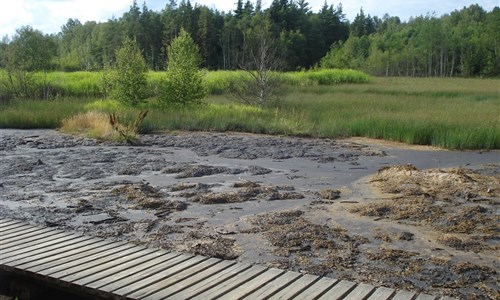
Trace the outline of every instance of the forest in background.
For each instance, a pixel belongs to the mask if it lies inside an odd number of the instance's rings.
[[[120,17],[101,23],[90,21],[83,24],[78,19],[69,19],[58,34],[45,34],[29,26],[20,27],[12,38],[4,37],[0,43],[0,67],[5,69],[9,66],[28,71],[52,70],[71,71],[86,71],[101,70],[115,61],[116,51],[126,37],[136,40],[150,70],[164,70],[166,66],[166,46],[179,34],[181,27],[186,30],[200,47],[204,68],[211,70],[237,70],[246,59],[249,37],[252,33],[265,29],[273,39],[284,63],[280,67],[284,70],[296,70],[316,67],[331,68],[351,68],[382,76],[449,77],[500,77],[500,8],[496,7],[488,13],[480,5],[472,5],[439,17],[432,15],[414,17],[404,23],[396,16],[370,16],[361,9],[353,21],[347,20],[340,4],[336,7],[327,3],[317,12],[313,12],[305,0],[274,0],[268,9],[262,9],[261,1],[254,2],[238,0],[233,11],[223,12],[183,0],[178,3],[174,0],[168,1],[164,9],[158,12],[150,10],[145,3],[141,7],[133,0],[129,10]]]

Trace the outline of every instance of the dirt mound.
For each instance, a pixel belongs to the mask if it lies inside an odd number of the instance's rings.
[[[439,239],[443,244],[460,250],[473,251],[492,250],[497,246],[488,246],[488,241],[498,240],[500,232],[500,226],[496,204],[500,203],[500,177],[482,174],[472,170],[462,168],[445,170],[437,169],[422,171],[410,165],[404,166],[384,167],[375,175],[371,181],[380,191],[395,195],[389,200],[377,200],[355,206],[349,210],[362,215],[396,220],[402,223],[424,226],[429,226],[448,235]]]

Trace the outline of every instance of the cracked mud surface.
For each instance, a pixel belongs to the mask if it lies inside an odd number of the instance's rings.
[[[60,134],[50,130],[0,130],[0,217],[17,219],[40,225],[102,237],[208,256],[260,264],[308,273],[466,299],[498,299],[499,293],[499,211],[500,177],[499,152],[455,151],[420,149],[359,139],[327,140],[216,133],[184,133],[141,136],[142,146],[133,147]]]

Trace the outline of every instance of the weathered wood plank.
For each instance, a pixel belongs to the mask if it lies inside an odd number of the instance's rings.
[[[40,274],[48,275],[53,278],[64,278],[75,273],[84,271],[84,270],[105,264],[111,261],[119,259],[123,257],[135,254],[135,253],[143,250],[145,248],[134,246],[127,249],[122,249],[118,251],[113,248],[114,252],[110,252],[104,255],[100,254],[96,258],[89,260],[87,258],[83,258],[82,262],[74,266],[58,271],[50,270],[50,269],[39,272]]]
[[[295,272],[286,272],[286,273],[265,285],[260,288],[247,296],[243,299],[266,299],[270,296],[275,294],[281,290],[286,288],[302,276],[302,274]]]
[[[392,300],[412,300],[416,293],[408,291],[398,291],[395,296],[394,296]]]
[[[4,250],[3,248],[5,256],[3,257],[4,259],[10,256],[14,255],[18,255],[24,253],[32,252],[38,250],[42,248],[53,246],[53,245],[64,241],[68,241],[82,239],[89,239],[92,237],[84,236],[80,236],[72,234],[67,234],[65,235],[58,235],[53,238],[50,237],[45,240],[40,240],[20,245],[16,245],[8,248]]]
[[[246,283],[254,278],[263,274],[269,269],[263,266],[258,266],[256,265],[234,276],[203,292],[197,295],[192,299],[201,299],[199,300],[208,299],[216,299],[220,297],[226,293],[240,287],[244,285],[246,290]]]
[[[8,221],[4,221],[4,222],[0,224],[0,232],[2,232],[11,228],[15,228],[17,226],[26,225],[26,223],[22,221],[14,220],[10,220]]]
[[[221,261],[220,259],[211,258],[207,258],[204,260],[202,260],[198,263],[194,264],[188,268],[171,276],[169,276],[149,286],[144,287],[136,291],[132,294],[129,294],[128,297],[135,297],[139,299],[146,299],[152,295],[154,299],[166,298],[171,292],[168,291],[169,288],[174,287],[174,292],[179,291],[177,283],[189,277],[215,265]],[[194,258],[193,258],[188,261],[193,262]]]
[[[27,225],[27,226],[19,228],[17,228],[14,230],[10,230],[7,232],[3,232],[0,236],[0,240],[4,243],[10,242],[12,240],[20,240],[26,238],[30,236],[36,235],[37,231],[39,233],[47,232],[54,233],[54,231],[48,228],[38,228]]]
[[[167,261],[160,266],[161,269],[153,274],[144,278],[141,278],[137,281],[121,288],[116,290],[112,290],[113,294],[120,295],[127,295],[154,283],[163,277],[168,275],[170,273],[170,269],[194,257],[195,256],[187,254],[183,254]],[[104,289],[106,290],[106,286]]]
[[[104,276],[108,276],[113,274],[116,270],[123,266],[137,264],[143,259],[147,260],[148,256],[152,254],[156,258],[158,254],[155,255],[155,249],[147,249],[147,248],[137,252],[128,254],[128,255],[113,258],[112,260],[96,265],[90,264],[86,266],[92,266],[85,269],[86,265],[82,266],[84,269],[77,268],[78,272],[65,276],[58,278],[65,281],[81,285],[81,281],[85,282],[86,277],[97,274]]]
[[[429,295],[423,294],[419,294],[417,298],[414,300],[433,300],[437,299],[437,297]]]
[[[247,296],[261,287],[267,284],[285,273],[285,270],[273,269],[269,269],[264,273],[259,275],[253,279],[243,284],[244,288],[237,288],[219,297],[219,299],[223,300],[224,299],[228,300],[239,299],[243,298]]]
[[[160,251],[163,255],[157,258],[147,261],[140,265],[139,265],[132,269],[124,270],[113,275],[113,278],[106,278],[97,280],[87,284],[88,287],[103,290],[107,286],[107,291],[111,291],[119,289],[128,285],[134,283],[159,272],[163,270],[162,266],[168,261],[172,259],[181,255],[180,253],[175,253],[164,251]]]
[[[3,232],[7,232],[9,231],[14,232],[20,230],[18,229],[36,228],[40,229],[43,228],[47,228],[45,227],[35,226],[31,225],[26,222],[20,221],[13,221],[7,224],[4,224],[0,226],[0,231]]]
[[[1,241],[4,250],[7,251],[9,248],[22,246],[29,246],[41,240],[49,240],[53,238],[53,237],[57,237],[63,235],[71,235],[71,233],[65,232],[67,233],[62,232],[42,231],[31,232],[25,235],[21,236],[12,237],[12,238]]]
[[[298,298],[307,299],[316,299],[318,298],[334,285],[339,281],[331,278],[323,277],[321,279],[316,282],[297,296]]]
[[[192,272],[189,273],[190,269],[185,271],[188,273],[179,273],[179,278],[182,277],[183,278],[175,283],[175,284],[159,290],[154,293],[149,293],[141,299],[148,299],[152,300],[161,299],[171,299],[171,296],[182,291],[187,288],[211,276],[216,273],[221,272],[225,269],[236,264],[234,261],[223,261],[219,259],[212,258],[209,260],[217,260],[214,264],[213,261],[205,261],[196,266]]]
[[[371,285],[367,284],[358,284],[356,288],[349,293],[344,299],[345,300],[355,300],[364,299],[369,295],[375,290],[375,287]]]
[[[442,297],[441,296],[440,300],[457,300],[457,299],[452,297],[446,296]]]
[[[179,292],[168,297],[168,299],[174,300],[177,299],[186,299],[191,298],[209,289],[234,276],[239,273],[243,272],[251,267],[251,265],[244,263],[240,264],[236,263],[215,273],[212,273],[209,278],[204,274],[202,275],[204,279],[200,280],[199,276],[201,273],[194,276],[190,278],[190,280],[186,282],[188,286]],[[193,282],[193,284],[189,286],[189,282]]]
[[[347,295],[356,287],[356,283],[343,280],[336,284],[323,295],[318,299],[326,300],[341,299],[341,298],[346,296]]]
[[[99,281],[112,282],[116,281],[116,276],[122,272],[126,272],[130,273],[135,271],[139,268],[144,264],[152,260],[160,258],[164,256],[168,252],[160,251],[154,251],[150,253],[136,259],[132,259],[128,262],[116,263],[112,266],[105,270],[98,272],[94,272],[76,280],[72,280],[72,284],[82,285],[86,286],[94,282]],[[69,278],[65,278],[65,280],[69,280]],[[83,272],[89,272],[88,270]],[[82,273],[77,275],[83,275]]]
[[[70,250],[65,251],[63,254],[58,254],[46,257],[33,261],[24,263],[16,267],[25,269],[32,272],[40,273],[46,270],[61,270],[79,263],[85,258],[90,259],[106,251],[116,249],[117,247],[121,247],[126,250],[132,246],[127,244],[118,245],[109,241],[100,241],[100,243],[83,246]]]
[[[179,278],[179,274],[183,274],[185,275],[180,277],[190,276],[185,273],[190,273],[191,275],[195,272],[191,269],[208,259],[206,257],[198,256],[194,256],[187,260],[170,268],[164,272],[159,273],[152,276],[148,279],[153,283],[139,289],[127,295],[127,297],[138,299],[142,298],[148,294],[155,293],[177,282],[182,280],[184,278]]]
[[[391,296],[395,294],[396,291],[393,289],[388,288],[384,287],[380,287],[375,290],[375,292],[367,299],[370,300],[385,300],[390,299]]]
[[[62,241],[59,243],[38,249],[34,246],[30,247],[31,249],[17,253],[10,253],[4,256],[0,261],[3,264],[10,263],[15,261],[15,264],[9,264],[12,266],[16,266],[28,262],[59,254],[59,253],[74,249],[75,247],[79,247],[91,244],[99,243],[99,241],[88,237],[76,237],[70,240]]]
[[[291,299],[295,297],[315,283],[315,282],[319,280],[319,277],[311,275],[303,275],[291,285],[284,289],[282,289],[275,294],[270,297],[269,299],[277,300],[278,299]]]
[[[72,255],[68,257],[60,258],[56,256],[51,259],[49,258],[41,263],[33,262],[23,267],[28,271],[35,272],[42,275],[49,275],[55,272],[63,271],[88,262],[91,262],[100,258],[107,257],[114,255],[122,251],[133,248],[135,246],[128,244],[123,244],[119,246],[113,244],[105,245],[105,249],[97,248],[90,250],[90,252],[83,252],[82,249],[74,249]]]

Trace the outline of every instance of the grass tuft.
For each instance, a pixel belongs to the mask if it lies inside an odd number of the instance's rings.
[[[77,115],[67,118],[62,121],[62,125],[60,129],[61,132],[76,134],[81,134],[93,138],[104,140],[114,140],[118,138],[118,136],[116,132],[111,125],[109,119],[109,115],[105,113],[96,111],[89,111],[89,112],[77,114]]]

